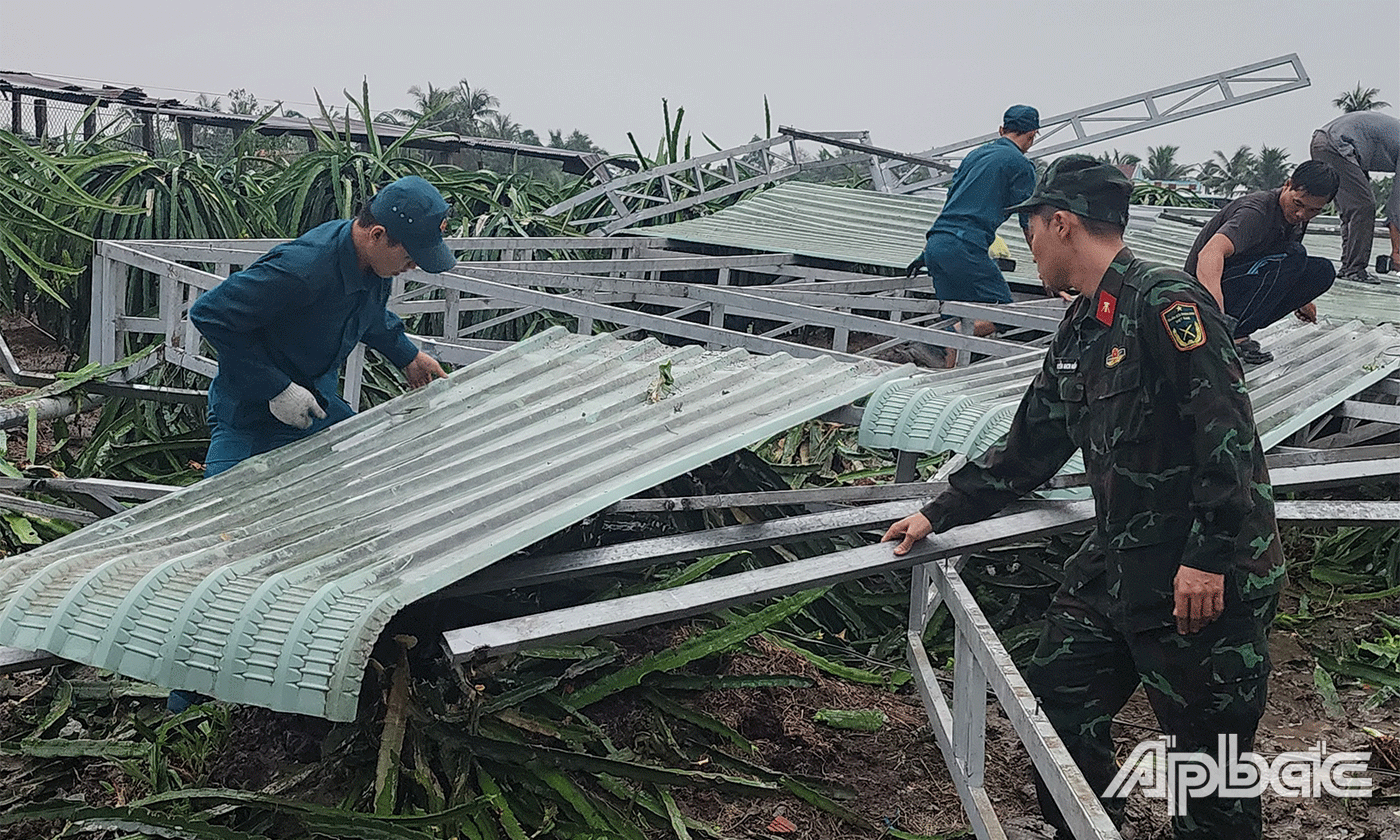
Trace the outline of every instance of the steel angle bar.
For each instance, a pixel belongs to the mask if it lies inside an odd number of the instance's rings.
[[[1356,526],[1400,525],[1400,502],[1389,501],[1341,500],[1309,500],[1305,501],[1281,501],[1276,503],[1276,516],[1279,522],[1331,527]]]
[[[810,306],[731,287],[661,281],[646,281],[597,276],[506,271],[476,265],[471,271],[471,275],[517,286],[542,285],[596,293],[655,294],[723,304],[729,314],[748,314],[786,323],[797,322],[811,326],[837,328],[967,350],[993,356],[1005,356],[1024,353],[1026,349],[1022,344],[959,334]],[[463,276],[463,272],[453,272],[436,276],[435,283],[445,284],[448,276]]]
[[[1089,521],[1093,515],[1092,502],[1049,502],[1027,511],[955,528],[919,543],[907,555],[896,557],[888,545],[876,544],[731,575],[658,592],[652,592],[448,631],[442,635],[446,650],[455,662],[479,655],[507,653],[529,646],[588,636],[612,634],[655,623],[706,613],[728,606],[786,594],[907,567],[951,555],[962,554],[1071,529]]]
[[[154,484],[105,479],[43,478],[22,478],[0,477],[0,490],[7,491],[74,493],[99,493],[113,498],[140,501],[147,501],[159,498],[181,488],[172,485]]]
[[[170,363],[212,379],[217,373],[217,362],[210,358],[196,353],[174,348],[167,347],[164,351],[165,360]]]
[[[1357,446],[1378,438],[1387,436],[1395,432],[1396,428],[1386,424],[1371,423],[1358,425],[1349,430],[1311,439],[1308,445],[1316,447],[1345,449]]]
[[[55,376],[31,372],[21,369],[2,334],[0,334],[0,368],[3,368],[3,374],[12,384],[28,387],[37,387],[49,384],[57,380]]]
[[[970,553],[1017,539],[1029,539],[1081,525],[1092,517],[1093,501],[1031,501],[1000,517],[962,526],[920,542],[909,556],[896,559],[884,545],[866,546],[711,581],[659,592],[452,631],[451,651],[464,656],[482,651],[502,652],[582,633],[606,634],[770,596],[906,566],[912,561]],[[712,553],[739,547],[738,534],[767,533],[775,538],[788,528],[771,522],[752,532],[722,531],[712,538],[702,535],[682,535],[673,542],[642,540],[635,546],[618,546],[548,559],[526,561],[519,568],[539,577],[534,581],[555,580],[560,569],[572,574],[614,556],[620,564],[665,559],[666,553],[678,550],[699,550]],[[1275,471],[1274,487],[1291,490],[1330,483],[1361,471],[1375,475],[1400,475],[1400,460],[1293,466]],[[1280,503],[1280,517],[1287,521],[1330,521],[1372,524],[1394,514],[1399,503]],[[914,506],[889,503],[863,511],[835,511],[798,523],[856,528],[891,520]],[[934,494],[939,484],[918,484],[909,488],[916,498]],[[484,591],[492,577],[488,574],[478,580],[461,582],[468,591]]]
[[[664,248],[667,241],[664,237],[650,237],[642,235],[628,238],[625,242],[621,241],[575,236],[539,237],[445,237],[444,241],[455,251],[469,250],[494,251],[548,250],[553,251],[584,250],[608,250],[616,252],[621,249],[640,248]]]
[[[141,251],[117,241],[104,240],[98,242],[97,247],[99,255],[129,266],[148,271],[158,276],[170,278],[202,290],[211,289],[224,279],[219,276]]]
[[[24,514],[72,522],[82,525],[90,524],[98,520],[98,516],[86,510],[74,509],[28,499],[0,492],[0,509],[8,510]]]
[[[1286,467],[1386,459],[1400,459],[1400,444],[1381,444],[1340,449],[1317,449],[1280,446],[1266,454],[1266,460],[1270,470],[1277,470]]]
[[[523,306],[496,317],[491,318],[454,331],[456,337],[465,337],[489,329],[498,325],[511,322],[541,311],[539,306]]]
[[[1354,451],[1343,449],[1318,449],[1292,450],[1284,453],[1272,452],[1266,456],[1272,486],[1278,489],[1292,491],[1358,484],[1400,476],[1400,457],[1394,444],[1364,447],[1356,447]],[[1086,485],[1087,480],[1083,473],[1056,475],[1043,486],[1052,490]]]
[[[826,133],[810,132],[787,126],[779,126],[779,132],[795,138],[814,141],[827,145],[918,165],[933,168],[951,175],[957,169],[944,161],[930,157],[900,152],[878,147],[841,136],[837,133]]]
[[[458,263],[458,270],[470,270],[480,263],[493,268],[503,269],[590,274],[598,273],[654,271],[658,272],[712,270],[723,268],[776,268],[784,266],[793,259],[792,255],[771,253],[748,255],[724,256],[695,256],[679,255],[659,257],[585,260],[538,260],[462,261]]]
[[[778,275],[780,285],[810,283],[819,285],[828,282],[838,283],[859,282],[870,285],[885,284],[885,289],[892,290],[916,288],[932,293],[931,287],[903,276],[874,275],[824,267],[804,265],[799,263],[790,263],[777,270],[767,271],[761,267],[752,268],[753,273],[764,273]],[[842,291],[840,287],[832,287],[832,291]],[[780,278],[797,278],[792,280],[784,280]]]
[[[434,282],[442,286],[475,295],[486,295],[514,301],[519,304],[539,306],[546,310],[590,318],[624,326],[726,347],[739,347],[763,354],[785,353],[798,358],[830,356],[847,361],[870,361],[862,357],[776,339],[767,339],[727,329],[654,315],[473,277],[457,272],[436,275]]]
[[[907,482],[895,484],[751,492],[668,498],[636,498],[620,501],[608,509],[615,512],[665,512],[767,505],[834,504],[857,504],[881,501],[931,498],[946,488],[946,482]]]
[[[985,689],[989,685],[1076,838],[1121,839],[1118,833],[1048,719],[1039,709],[1039,704],[950,560],[928,563],[927,583],[939,593],[953,616],[959,639],[964,640],[958,651],[975,662],[973,679],[955,677],[955,706],[950,712],[923,646],[921,630],[907,632],[907,648],[911,665],[945,759],[970,817],[982,823],[981,838],[1004,836],[991,804],[981,792],[981,768],[957,761],[959,751],[980,750],[985,733]]]
[[[0,674],[5,674],[47,667],[51,665],[62,664],[65,660],[44,652],[29,651],[12,647],[0,646]]]
[[[800,280],[778,281],[763,285],[742,287],[762,295],[800,300],[807,295],[833,295],[855,298],[887,299],[894,301],[907,300],[913,302],[938,303],[935,297],[917,297],[904,295],[909,290],[907,281],[893,278],[867,278],[847,280]]]
[[[1360,401],[1355,399],[1342,402],[1332,413],[1336,416],[1342,418],[1364,420],[1387,424],[1394,426],[1400,426],[1400,405],[1394,405]]]
[[[594,187],[542,211],[544,216],[555,216],[563,212],[589,203],[609,193],[619,193],[625,190],[650,183],[662,177],[679,172],[692,171],[697,167],[720,161],[734,161],[742,166],[741,156],[759,152],[790,143],[790,137],[776,137],[658,167],[654,167],[635,174],[614,179]]]
[[[833,292],[806,287],[798,289],[786,288],[782,286],[742,286],[746,293],[761,297],[779,299],[808,306],[831,309],[842,308],[857,310],[887,311],[917,313],[936,313],[940,311],[940,302],[935,299],[890,296],[887,292],[872,294],[860,294]]]
[[[1310,81],[1296,53],[1238,67],[1179,83],[1041,119],[1040,141],[1028,155],[1032,158],[1055,154],[1082,146],[1309,86]],[[993,133],[919,152],[919,158],[936,158],[975,147],[998,137]],[[907,193],[946,182],[950,176],[940,175],[914,183],[898,183],[893,192]],[[1119,125],[1096,131],[1086,130],[1085,123],[1112,121]],[[1218,95],[1218,100],[1187,107],[1192,102],[1208,94]],[[1257,74],[1277,68],[1289,75],[1266,77]],[[1071,138],[1056,142],[1050,139],[1060,132],[1072,134]],[[917,168],[907,166],[903,181]],[[1125,109],[1140,108],[1137,114],[1126,113]]]
[[[1293,466],[1271,471],[1271,480],[1274,487],[1290,490],[1314,489],[1342,485],[1358,485],[1366,482],[1392,478],[1400,475],[1400,458],[1382,458],[1357,461],[1344,461]]]
[[[778,519],[639,540],[556,555],[504,561],[483,569],[433,597],[449,597],[490,592],[625,571],[658,563],[684,561],[724,552],[760,548],[883,526],[908,514],[911,505],[905,500],[853,508],[792,516]]]
[[[635,210],[622,217],[608,221],[598,231],[604,234],[611,234],[638,222],[687,209],[717,199],[740,193],[784,179],[800,171],[799,167],[794,166],[757,175],[743,181],[718,188],[712,188],[693,196],[666,204]]]
[[[500,350],[513,345],[517,342],[473,339],[457,339],[409,334],[408,337],[422,350],[439,361],[457,365],[471,364]]]
[[[99,242],[113,242],[152,256],[169,260],[244,265],[251,263],[275,246],[291,241],[283,239],[249,239],[243,240],[104,240]]]
[[[943,314],[959,317],[970,317],[1022,327],[1029,327],[1044,331],[1053,332],[1059,327],[1063,317],[1008,306],[945,301],[940,308]]]
[[[936,681],[937,675],[927,657],[926,651],[912,632],[907,634],[908,656],[915,685],[919,692],[939,748],[975,836],[984,840],[1006,840],[1006,835],[1001,827],[990,799],[982,786],[970,784],[956,758],[956,747],[954,743],[954,716]]]

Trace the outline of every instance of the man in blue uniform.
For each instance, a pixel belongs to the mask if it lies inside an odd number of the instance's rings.
[[[210,442],[204,477],[212,477],[251,457],[302,439],[356,413],[339,394],[339,373],[351,351],[362,341],[402,369],[410,386],[417,388],[446,375],[438,363],[407,340],[402,321],[386,308],[392,276],[416,267],[436,274],[454,267],[456,260],[442,238],[448,206],[437,190],[420,176],[406,176],[385,187],[364,205],[356,219],[326,222],[291,242],[276,247],[198,298],[189,311],[191,319],[219,356],[219,369],[209,389]],[[177,713],[208,698],[177,688],[167,699],[167,709]]]
[[[913,276],[921,266],[926,268],[940,300],[992,303],[1010,303],[1012,299],[1005,278],[987,253],[999,227],[1010,217],[1006,209],[1030,197],[1035,185],[1035,167],[1026,156],[1040,127],[1037,109],[1026,105],[1013,105],[1005,111],[998,139],[983,145],[966,156],[952,178],[943,209],[927,233],[923,252],[909,267],[909,276]],[[990,322],[978,321],[975,326],[976,335],[989,335],[994,328]],[[1024,233],[1030,221],[1024,212],[1019,218]]]
[[[412,388],[446,375],[437,362],[407,340],[401,319],[386,309],[390,288],[387,279],[415,267],[434,273],[450,270],[456,261],[441,237],[448,206],[436,189],[419,176],[407,176],[387,186],[366,203],[356,219],[325,222],[292,242],[279,246],[202,295],[189,310],[192,321],[218,353],[219,370],[209,390],[210,445],[204,476],[211,477],[246,459],[310,435],[356,413],[339,395],[339,373],[352,349],[362,341],[402,370]]]

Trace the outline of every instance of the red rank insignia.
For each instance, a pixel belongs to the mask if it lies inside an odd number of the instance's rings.
[[[1107,326],[1111,326],[1116,309],[1116,297],[1106,291],[1100,290],[1097,296],[1095,306],[1095,319]]]

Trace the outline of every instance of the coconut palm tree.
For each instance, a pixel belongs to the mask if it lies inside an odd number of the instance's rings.
[[[1106,151],[1100,154],[1099,158],[1101,161],[1115,165],[1132,165],[1141,163],[1142,159],[1134,153],[1128,152],[1121,152],[1114,148],[1111,153]]]
[[[513,120],[510,114],[496,111],[489,115],[482,121],[479,131],[480,136],[513,142],[521,142],[524,135],[524,130],[521,125]]]
[[[1221,192],[1221,186],[1224,181],[1224,174],[1219,164],[1213,160],[1207,160],[1197,166],[1196,176],[1206,191],[1217,194]]]
[[[1215,151],[1213,161],[1217,167],[1211,172],[1214,182],[1211,187],[1228,196],[1237,186],[1253,186],[1258,159],[1247,145],[1242,145],[1231,155],[1227,156],[1220,150]]]
[[[1262,145],[1256,160],[1253,173],[1252,186],[1257,189],[1271,189],[1281,186],[1289,176],[1288,163],[1288,154],[1284,149]]]
[[[1345,112],[1365,111],[1389,107],[1390,103],[1378,99],[1379,88],[1362,88],[1359,81],[1353,90],[1345,92],[1333,100],[1333,105]]]
[[[407,92],[414,97],[415,107],[395,109],[380,115],[379,119],[398,124],[413,124],[422,120],[424,128],[447,131],[453,131],[447,125],[456,119],[459,103],[459,91],[454,88],[436,88],[429,82],[425,90],[416,85],[410,87]]]
[[[583,152],[593,152],[606,155],[606,150],[594,143],[588,134],[578,129],[573,129],[569,135],[565,136],[562,130],[549,130],[548,146],[552,148],[567,149]]]
[[[460,127],[457,133],[477,135],[481,134],[486,120],[498,113],[500,102],[498,98],[492,95],[484,88],[472,88],[466,78],[459,80],[457,91],[459,106]]]
[[[1165,181],[1182,180],[1190,176],[1192,166],[1176,162],[1175,158],[1180,146],[1172,145],[1161,146],[1149,146],[1147,150],[1147,160],[1141,172],[1141,178],[1152,181]]]

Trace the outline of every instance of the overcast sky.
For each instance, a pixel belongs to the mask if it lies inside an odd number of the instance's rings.
[[[1007,104],[1031,103],[1047,116],[1296,52],[1312,82],[1310,87],[1116,139],[1103,145],[1142,154],[1148,145],[1179,144],[1181,161],[1196,162],[1243,144],[1282,146],[1301,162],[1312,130],[1338,114],[1330,100],[1357,83],[1380,89],[1383,100],[1400,104],[1400,4],[1393,0],[978,0],[972,2],[781,0],[530,0],[526,2],[259,0],[214,4],[152,0],[0,1],[0,69],[145,88],[148,93],[192,101],[198,92],[220,95],[245,87],[266,104],[279,100],[302,112],[314,111],[314,91],[337,105],[367,77],[374,111],[411,105],[410,85],[450,85],[463,78],[492,92],[516,121],[546,137],[548,129],[581,129],[614,154],[629,150],[628,130],[652,153],[662,132],[661,98],[682,107],[698,155],[702,131],[722,147],[738,146],[764,130],[763,97],[770,103],[774,123],[816,130],[869,130],[876,145],[913,152],[994,131]]]

